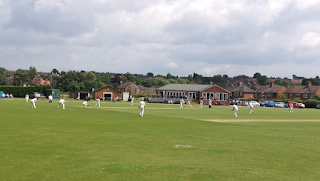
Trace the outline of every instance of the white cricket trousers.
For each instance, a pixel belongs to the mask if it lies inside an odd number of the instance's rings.
[[[252,114],[254,112],[252,107],[251,109],[250,107],[250,114]]]
[[[32,108],[36,108],[35,102],[31,101],[31,106]]]
[[[64,110],[65,108],[65,104],[63,103],[59,103],[57,107],[59,110],[60,106],[61,104]]]
[[[236,117],[237,117],[237,114],[238,110],[234,110],[234,112],[233,116]]]
[[[140,108],[139,111],[140,116],[143,117],[144,113],[144,108]]]
[[[100,107],[100,101],[96,101],[95,104],[96,107],[98,104],[99,109]]]

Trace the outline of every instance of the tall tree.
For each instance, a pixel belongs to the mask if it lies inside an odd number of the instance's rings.
[[[253,78],[256,78],[261,77],[261,74],[257,72],[257,73],[254,74]]]
[[[148,77],[152,77],[153,79],[154,75],[154,74],[150,72],[148,72],[146,76]]]
[[[0,67],[0,85],[5,85],[6,83],[5,70],[5,68]]]
[[[35,67],[30,66],[29,69],[29,73],[31,81],[32,80],[37,76],[37,71]]]

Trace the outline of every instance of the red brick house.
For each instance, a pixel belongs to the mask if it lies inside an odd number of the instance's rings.
[[[241,82],[240,81],[239,86],[236,86],[229,89],[230,93],[231,91],[231,96],[229,96],[233,99],[243,99],[254,98],[254,90],[253,90],[245,85],[241,84],[243,83]]]
[[[113,88],[110,86],[105,86],[103,87],[98,89],[94,91],[93,96],[94,99],[103,97],[103,100],[112,100],[118,98],[122,97],[121,96],[121,93],[117,90]]]
[[[175,99],[180,100],[178,99],[187,97],[190,100],[197,102],[202,98],[204,98],[204,104],[207,104],[207,100],[209,99],[213,100],[213,104],[228,105],[230,105],[229,101],[230,99],[230,93],[228,90],[224,89],[219,86],[215,85],[193,84],[169,84],[164,86],[157,89],[156,90],[156,94],[159,98],[164,100],[164,101],[172,99]]]
[[[275,85],[274,82],[271,82],[270,85],[263,86],[259,86],[256,91],[255,89],[254,96],[254,98],[259,99],[279,99],[280,95],[285,92],[286,88],[285,86]]]
[[[124,92],[129,92],[133,94],[141,93],[141,90],[135,83],[131,82],[126,82],[122,84],[118,87],[118,88],[121,93]]]
[[[320,86],[312,86],[312,83],[310,82],[308,82],[307,85],[303,86],[288,86],[284,94],[288,100],[289,99],[298,98],[302,100],[312,99],[315,94],[316,94],[320,95]]]
[[[45,80],[41,78],[34,78],[32,82],[32,84],[37,85],[51,85],[50,81],[49,80]]]

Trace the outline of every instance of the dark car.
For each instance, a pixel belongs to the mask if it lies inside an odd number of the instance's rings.
[[[265,104],[266,107],[275,107],[275,102],[273,101],[267,101]]]
[[[320,109],[320,105],[319,103],[316,107],[316,109]]]

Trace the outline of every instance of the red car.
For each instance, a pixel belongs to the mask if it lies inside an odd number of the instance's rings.
[[[298,103],[293,101],[289,101],[288,104],[288,108],[291,102],[293,104],[293,108],[305,108],[305,105],[301,103]]]

